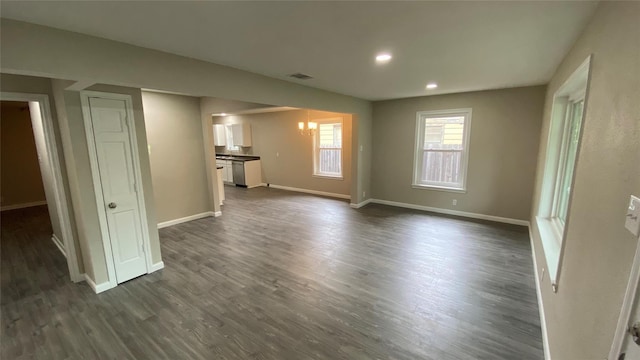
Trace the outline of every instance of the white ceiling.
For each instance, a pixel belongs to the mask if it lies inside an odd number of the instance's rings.
[[[546,83],[593,13],[597,3],[571,1],[447,2],[322,2],[318,1],[288,2],[180,2],[116,2],[104,1],[66,2],[50,1],[38,2],[2,0],[0,13],[4,17],[74,31],[234,67],[273,77],[371,100],[375,100],[520,86]],[[375,64],[374,55],[384,51],[392,53],[394,58],[386,65]],[[304,81],[286,77],[295,71],[312,75],[314,79]],[[440,87],[433,91],[425,90],[428,81],[436,81]]]

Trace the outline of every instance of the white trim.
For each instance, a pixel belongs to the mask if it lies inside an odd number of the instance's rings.
[[[175,225],[182,223],[200,219],[208,217],[212,217],[215,216],[215,213],[211,211],[207,211],[209,212],[205,212],[185,217],[158,223],[157,227],[159,229]]]
[[[444,214],[464,217],[485,220],[516,225],[525,226],[529,226],[529,221],[517,219],[501,217],[490,215],[481,214],[440,208],[431,207],[420,205],[378,199],[369,199],[374,203],[392,206],[412,209],[432,212]]]
[[[92,91],[81,91],[80,93],[86,137],[88,142],[89,156],[96,200],[103,247],[107,266],[108,280],[111,287],[117,286],[117,280],[115,271],[115,267],[108,230],[106,214],[106,210],[102,204],[105,204],[102,192],[102,185],[99,173],[96,144],[95,143],[92,119],[90,109],[89,98],[92,97],[124,101],[127,113],[127,121],[133,164],[136,185],[138,206],[140,214],[141,228],[146,264],[147,273],[149,273],[152,264],[150,242],[149,226],[147,220],[145,200],[139,157],[138,144],[135,127],[136,127],[131,96],[126,94],[109,93]]]
[[[0,209],[0,211],[4,211],[20,209],[32,207],[45,205],[47,204],[46,200],[42,200],[44,201],[39,201],[26,203],[10,205],[2,206]]]
[[[417,111],[416,116],[415,141],[414,150],[412,187],[440,191],[453,191],[466,192],[467,182],[468,165],[470,153],[470,135],[472,123],[472,108],[460,108],[458,109],[450,109],[427,111]],[[464,118],[463,129],[463,150],[460,151],[462,155],[460,169],[462,181],[459,187],[447,184],[437,183],[423,183],[419,181],[419,175],[418,167],[423,157],[424,151],[425,122],[426,118],[435,117],[441,116],[461,116]]]
[[[13,101],[21,101],[36,102],[39,104],[40,114],[48,155],[46,160],[53,173],[52,179],[55,205],[59,218],[59,225],[62,232],[62,239],[67,257],[67,263],[71,281],[76,282],[82,281],[83,277],[79,271],[79,267],[75,239],[73,235],[70,218],[71,214],[67,200],[62,174],[62,169],[58,153],[59,148],[56,140],[53,122],[53,117],[48,95],[39,94],[1,92],[0,97],[2,100]]]
[[[151,265],[149,273],[150,271],[150,273],[163,269],[164,267],[164,262],[162,261],[155,263]]]
[[[214,217],[218,217],[222,216],[222,211],[215,211],[214,213]]]
[[[97,294],[101,293],[114,287],[109,281],[105,282],[96,285],[94,281],[93,281],[86,273],[81,275],[94,292]]]
[[[334,193],[306,189],[291,187],[278,185],[269,183],[262,186],[271,187],[277,189],[285,190],[289,191],[305,193],[323,196],[350,200],[351,199],[350,195]]]
[[[541,279],[538,273],[538,269],[535,248],[533,238],[532,229],[530,225],[528,229],[532,253],[536,290],[539,312],[542,338],[544,354],[546,360],[551,360],[551,357],[548,340],[548,335],[546,323],[546,319],[540,283]]]
[[[608,358],[610,360],[617,360],[622,349],[630,318],[635,300],[640,300],[640,299],[635,299],[640,281],[640,238],[638,238],[634,260],[632,266],[620,313]]]
[[[64,256],[67,258],[63,243],[60,240],[55,234],[52,234],[51,240],[53,241],[53,242]]]
[[[356,209],[362,208],[363,207],[372,202],[372,199],[368,199],[361,202],[356,204],[357,203],[350,203],[350,207]]]

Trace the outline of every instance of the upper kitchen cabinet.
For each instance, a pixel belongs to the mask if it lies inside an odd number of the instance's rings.
[[[225,130],[226,132],[225,126],[221,124],[213,124],[213,132],[214,146],[226,146],[226,135]]]
[[[246,123],[241,124],[235,124],[231,125],[232,131],[233,145],[237,146],[246,147],[252,147],[251,133],[251,129],[250,124]]]

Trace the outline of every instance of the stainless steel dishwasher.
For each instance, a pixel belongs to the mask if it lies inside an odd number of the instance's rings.
[[[245,174],[244,165],[244,161],[232,161],[232,165],[233,179],[235,185],[240,186],[246,187]]]

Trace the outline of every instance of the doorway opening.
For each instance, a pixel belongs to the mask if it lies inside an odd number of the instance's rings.
[[[46,266],[46,272],[58,269],[55,264],[65,263],[70,279],[75,283],[84,279],[80,273],[74,237],[72,232],[69,209],[66,197],[49,101],[47,95],[11,93],[2,93],[0,97],[2,102],[1,131],[2,177],[1,185],[2,221],[3,269],[5,265],[5,257],[15,253],[24,255],[28,263],[22,265],[41,270]],[[31,251],[37,246],[47,246],[55,251]],[[39,259],[35,254],[44,256]]]

